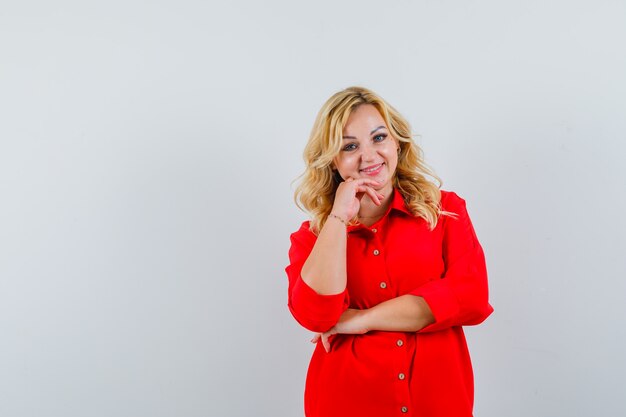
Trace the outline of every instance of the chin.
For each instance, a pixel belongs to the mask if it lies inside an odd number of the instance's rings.
[[[382,184],[380,186],[375,188],[376,190],[380,190],[384,189],[388,187],[392,188],[392,186],[389,180],[385,178],[386,179],[381,180],[377,180],[377,181]]]

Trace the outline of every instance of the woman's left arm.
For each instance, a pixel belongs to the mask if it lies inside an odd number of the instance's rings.
[[[426,301],[421,296],[404,295],[399,297],[383,302],[371,308],[362,310],[354,309],[347,309],[341,316],[338,323],[328,331],[317,335],[313,338],[312,342],[317,342],[320,337],[326,351],[330,351],[330,345],[329,338],[336,334],[364,334],[372,330],[387,331],[416,332],[434,323],[435,319]]]
[[[422,297],[428,305],[434,317],[434,322],[421,329],[420,332],[428,332],[441,330],[455,326],[476,325],[481,323],[493,312],[493,308],[489,303],[488,281],[485,257],[466,208],[466,201],[454,193],[448,192],[444,206],[445,210],[457,213],[456,217],[445,216],[443,227],[444,233],[442,251],[445,267],[445,271],[442,277],[428,282],[409,292],[410,295]]]

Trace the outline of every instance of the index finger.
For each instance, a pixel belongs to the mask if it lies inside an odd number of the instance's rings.
[[[361,185],[379,185],[381,184],[377,181],[372,179],[366,178],[361,178],[356,181]]]

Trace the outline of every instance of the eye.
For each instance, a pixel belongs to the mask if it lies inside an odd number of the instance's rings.
[[[351,151],[356,149],[357,147],[358,146],[354,143],[349,143],[351,144],[348,144],[341,149],[344,151]]]
[[[380,134],[373,137],[373,141],[376,143],[384,141],[387,136],[387,134]]]

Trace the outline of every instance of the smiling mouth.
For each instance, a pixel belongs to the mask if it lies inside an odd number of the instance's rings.
[[[361,172],[366,173],[372,173],[377,171],[385,164],[383,163],[376,165],[365,168],[360,170]]]

